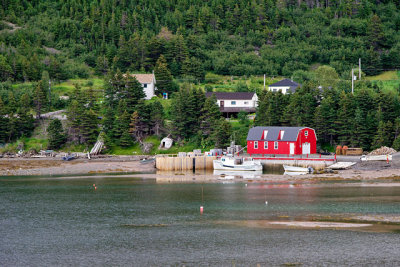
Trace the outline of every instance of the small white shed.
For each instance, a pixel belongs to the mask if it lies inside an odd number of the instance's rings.
[[[173,141],[171,138],[167,137],[166,137],[162,139],[159,147],[161,149],[168,149],[172,147]]]

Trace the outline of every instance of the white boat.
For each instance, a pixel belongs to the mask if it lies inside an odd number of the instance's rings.
[[[253,158],[239,158],[223,156],[218,160],[214,160],[213,163],[214,170],[220,170],[239,171],[262,171],[262,166],[260,161],[254,161]]]
[[[289,172],[304,173],[312,173],[313,170],[310,166],[309,168],[293,166],[287,165],[283,165],[285,172]]]
[[[364,155],[361,157],[361,161],[392,161],[392,155]]]

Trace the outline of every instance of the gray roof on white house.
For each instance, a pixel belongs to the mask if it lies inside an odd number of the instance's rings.
[[[282,80],[277,82],[270,85],[268,86],[271,87],[300,87],[301,85],[289,79],[284,79]]]
[[[255,93],[256,92],[206,92],[206,97],[211,97],[213,93],[216,96],[217,100],[251,100],[253,97]]]
[[[298,134],[301,129],[305,128],[307,127],[297,127],[271,126],[265,127],[261,126],[257,126],[250,129],[248,133],[247,140],[248,141],[256,141],[260,140],[273,141],[278,141],[278,137],[280,130],[284,131],[284,133],[283,137],[280,141],[296,141],[297,139]],[[266,139],[262,139],[264,130],[268,130],[267,137]]]

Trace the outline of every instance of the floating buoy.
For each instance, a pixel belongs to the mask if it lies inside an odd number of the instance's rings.
[[[265,204],[268,205],[268,201],[265,201]]]
[[[93,184],[93,187],[95,187],[95,184]]]
[[[97,190],[97,187],[94,187],[95,190]]]
[[[200,214],[203,214],[203,206],[200,206]]]
[[[246,182],[245,187],[247,187],[247,183]]]

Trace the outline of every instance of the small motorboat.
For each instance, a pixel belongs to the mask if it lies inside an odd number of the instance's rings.
[[[62,160],[66,161],[70,161],[77,158],[76,157],[75,155],[67,155],[63,157],[62,156]]]
[[[213,159],[213,164],[214,170],[219,170],[240,171],[262,171],[262,165],[260,161],[254,161],[253,158],[247,157],[249,158],[245,158],[233,157],[224,156],[220,158],[222,159],[214,160]]]
[[[311,173],[313,172],[313,168],[311,167],[306,167],[308,168],[302,167],[293,166],[287,165],[283,165],[285,172],[286,173],[291,172],[302,173],[306,174]]]

